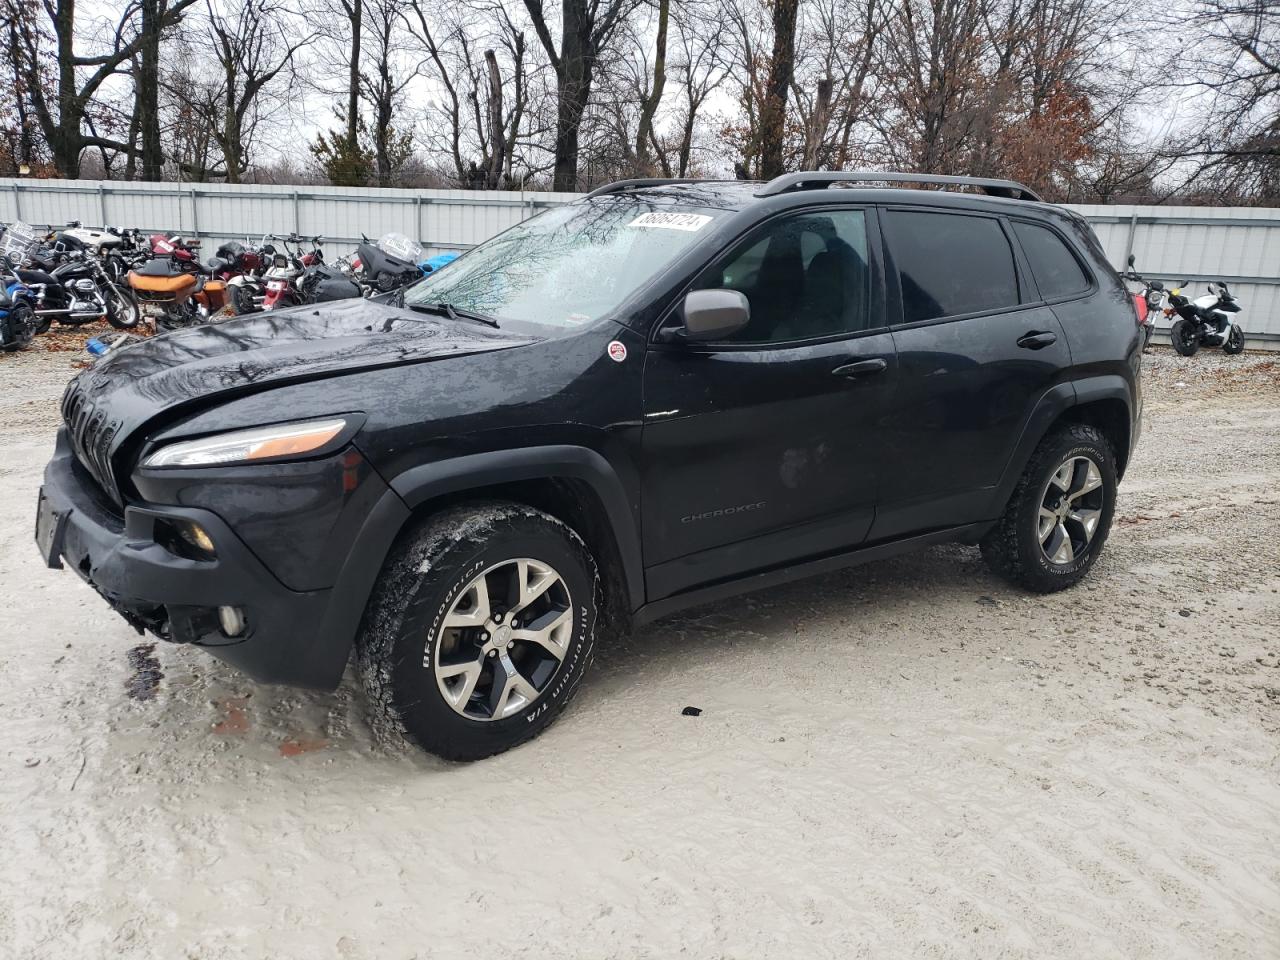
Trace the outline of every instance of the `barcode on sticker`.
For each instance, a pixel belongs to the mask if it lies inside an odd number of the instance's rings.
[[[686,213],[658,212],[654,211],[642,214],[629,223],[630,227],[665,228],[686,231],[697,231],[712,219],[709,215]]]

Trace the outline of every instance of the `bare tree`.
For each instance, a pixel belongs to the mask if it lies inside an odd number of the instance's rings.
[[[104,41],[97,44],[97,52],[86,52],[76,24],[76,0],[41,0],[39,5],[21,0],[7,0],[18,12],[12,21],[16,30],[17,71],[23,76],[29,92],[32,112],[49,146],[55,168],[62,177],[78,178],[82,151],[91,146],[132,153],[134,145],[88,131],[87,121],[105,81],[125,68],[142,49],[146,35],[141,28],[141,0],[129,0],[116,20],[106,26]],[[195,0],[171,0],[148,26],[154,32],[176,25]],[[42,71],[49,55],[44,27],[51,29],[58,71],[52,89],[45,88]]]
[[[888,0],[860,0],[855,4],[842,0],[814,0],[802,10],[801,33],[796,76],[792,84],[793,120],[797,142],[794,149],[801,169],[841,169],[852,161],[852,138],[859,123],[863,121],[869,101],[865,92],[874,81],[873,68],[880,51],[880,39],[893,10]]]
[[[558,47],[552,36],[544,0],[523,0],[536,33],[554,70],[557,82],[557,109],[554,154],[553,189],[566,191],[577,189],[580,126],[590,99],[600,57],[637,5],[638,0],[561,0],[561,39]]]
[[[230,183],[238,183],[248,170],[250,155],[260,125],[287,96],[275,96],[271,86],[281,77],[288,77],[298,51],[314,39],[314,34],[291,36],[289,26],[278,6],[265,0],[239,0],[231,4],[223,3],[217,8],[207,1],[207,34],[220,69],[220,86],[216,109],[208,111],[205,116],[222,157],[223,167],[219,174]]]
[[[412,142],[411,123],[404,122],[402,109],[405,90],[423,64],[404,65],[400,62],[406,52],[404,38],[407,22],[403,19],[401,0],[364,0],[370,30],[368,51],[370,68],[360,72],[360,95],[372,108],[372,138],[378,186],[390,186],[393,178],[409,157]]]
[[[672,119],[672,134],[655,139],[658,161],[665,176],[688,176],[692,167],[695,144],[703,109],[711,95],[722,86],[730,70],[731,56],[728,44],[730,27],[715,3],[681,2],[673,12],[677,50],[671,72],[679,89],[679,104]]]
[[[1200,0],[1184,32],[1188,41],[1178,45],[1178,57],[1169,64],[1168,72],[1173,86],[1199,95],[1202,109],[1180,124],[1176,138],[1165,150],[1167,156],[1188,159],[1193,166],[1185,182],[1207,190],[1218,200],[1252,199],[1262,201],[1280,198],[1280,6],[1273,0]]]
[[[640,114],[635,139],[635,156],[637,169],[645,172],[650,165],[650,147],[656,143],[656,135],[654,131],[654,118],[664,94],[666,79],[667,45],[670,14],[670,0],[658,0],[657,28],[654,49],[654,59],[651,82],[647,90],[643,92],[640,101]]]

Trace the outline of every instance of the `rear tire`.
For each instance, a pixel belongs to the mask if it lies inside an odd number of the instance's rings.
[[[1179,319],[1171,327],[1170,336],[1173,347],[1178,354],[1187,357],[1193,356],[1199,349],[1198,333],[1194,325],[1184,319]]]
[[[366,611],[357,644],[359,670],[371,703],[375,729],[400,731],[427,751],[449,760],[472,761],[505,751],[538,735],[565,709],[592,659],[601,591],[595,561],[577,533],[552,516],[517,503],[487,502],[448,508],[402,535],[385,564]]]
[[[1103,549],[1113,517],[1117,487],[1115,456],[1110,444],[1096,427],[1074,423],[1050,434],[1040,443],[1015,488],[1003,516],[980,542],[981,553],[992,570],[1010,581],[1033,592],[1050,593],[1075,585],[1085,576]]]
[[[260,309],[254,302],[252,290],[243,284],[229,284],[229,305],[235,315],[245,315],[256,312]]]

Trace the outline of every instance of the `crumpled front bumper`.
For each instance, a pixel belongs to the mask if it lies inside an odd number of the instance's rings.
[[[330,590],[296,591],[286,588],[218,515],[205,509],[164,505],[127,506],[121,515],[112,511],[74,457],[64,429],[59,431],[55,455],[46,468],[39,509],[44,521],[42,550],[50,567],[69,566],[139,631],[147,630],[164,639],[201,645],[260,680],[330,688],[339,681],[347,655],[316,656],[312,646],[321,629],[329,601]],[[196,522],[205,529],[216,546],[217,558],[202,561],[180,556],[167,547],[158,526],[173,520]],[[246,626],[241,634],[229,638],[218,625],[217,608],[225,605],[242,609]],[[37,522],[37,542],[41,540],[41,520]]]

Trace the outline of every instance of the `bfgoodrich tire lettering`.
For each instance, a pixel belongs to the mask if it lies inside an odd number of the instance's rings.
[[[982,555],[994,572],[1034,592],[1048,593],[1074,585],[1086,575],[1105,545],[1114,513],[1117,486],[1115,456],[1109,441],[1094,427],[1075,423],[1049,435],[1038,446],[1014,490],[1003,516],[981,541]],[[1091,518],[1087,537],[1074,521],[1070,527],[1078,536],[1076,547],[1059,551],[1059,544],[1050,538],[1048,550],[1043,538],[1048,530],[1043,520],[1049,509],[1058,505],[1053,503],[1054,479],[1072,466],[1082,482],[1072,496],[1088,499],[1088,508],[1099,512]],[[1101,481],[1100,487],[1084,490],[1095,478]]]
[[[450,760],[475,760],[506,750],[539,734],[564,710],[592,660],[600,589],[595,562],[578,534],[555,518],[518,503],[486,502],[450,508],[424,521],[401,537],[387,561],[367,609],[357,645],[360,672],[371,702],[375,727],[399,731],[428,751]],[[491,613],[502,621],[512,610],[518,614],[517,597],[502,590],[504,572],[531,562],[560,578],[555,600],[569,609],[568,631],[556,635],[563,657],[539,660],[540,669],[530,671],[520,697],[500,701],[488,697],[516,660],[535,647],[522,647],[521,630],[497,638]],[[471,661],[458,647],[470,643],[488,675],[468,687],[456,672],[445,678],[441,672]],[[478,611],[472,598],[477,578],[492,578],[493,608]],[[557,615],[547,599],[541,615],[550,622]],[[475,626],[458,627],[472,612],[477,614]],[[442,657],[442,644],[451,646],[449,657]]]

